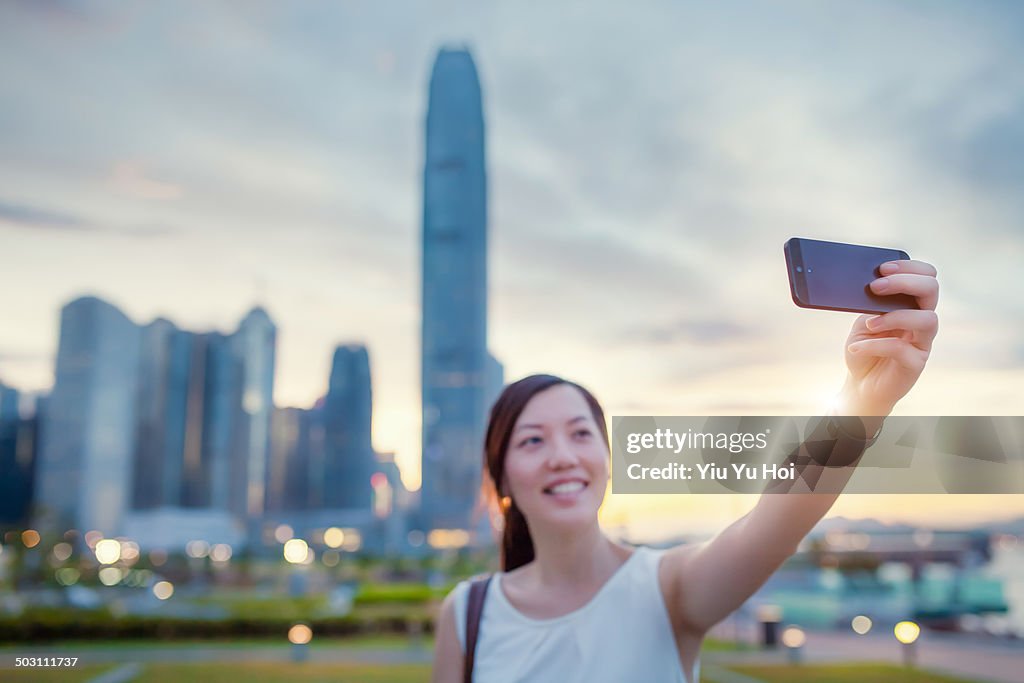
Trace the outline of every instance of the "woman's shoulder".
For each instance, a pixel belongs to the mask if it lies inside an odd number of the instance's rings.
[[[485,579],[494,575],[490,574],[483,574],[459,581],[449,592],[444,601],[441,609],[447,608],[451,610],[455,621],[456,631],[460,645],[465,649],[465,633],[469,594],[472,584],[478,580]]]

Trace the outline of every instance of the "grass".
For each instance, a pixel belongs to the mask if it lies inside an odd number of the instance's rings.
[[[205,683],[238,683],[243,680],[249,683],[334,683],[341,681],[353,683],[416,683],[430,681],[430,666],[408,664],[381,666],[304,663],[298,664],[274,663],[244,663],[240,664],[196,664],[150,665],[145,667],[139,679],[151,683],[176,683],[198,681]]]
[[[756,678],[765,683],[863,683],[868,680],[874,683],[975,683],[969,679],[947,676],[917,669],[885,664],[861,664],[795,665],[728,666],[728,669]]]
[[[701,648],[701,653],[712,652],[733,652],[754,651],[760,648],[756,645],[744,642],[706,638],[703,642]]]
[[[91,665],[87,666],[64,667],[0,669],[0,679],[7,683],[83,683],[115,667],[111,665]]]

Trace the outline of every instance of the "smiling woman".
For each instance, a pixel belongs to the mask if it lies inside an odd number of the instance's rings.
[[[655,550],[620,546],[603,535],[597,517],[609,480],[609,441],[604,413],[598,401],[583,387],[552,375],[532,375],[507,386],[492,407],[485,443],[485,489],[503,515],[502,570],[489,579],[460,583],[443,602],[437,629],[434,682],[589,681],[651,680],[693,683],[698,679],[699,651],[705,634],[752,595],[796,549],[798,544],[836,501],[835,493],[794,496],[765,493],[752,511],[706,543]],[[934,309],[938,293],[935,269],[927,263],[905,260],[885,264],[890,290],[915,296],[920,308],[857,318],[845,343],[848,377],[836,404],[841,414],[861,421],[859,434],[875,434],[883,418],[914,385],[924,368],[938,327]],[[868,440],[858,439],[861,453]]]

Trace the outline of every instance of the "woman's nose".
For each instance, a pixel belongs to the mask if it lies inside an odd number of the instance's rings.
[[[552,467],[571,465],[576,464],[579,460],[578,456],[570,443],[560,439],[555,441],[548,459],[548,465]]]

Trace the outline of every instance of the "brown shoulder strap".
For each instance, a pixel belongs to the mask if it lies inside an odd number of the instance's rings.
[[[463,683],[472,683],[475,650],[482,612],[487,589],[493,575],[488,575],[487,577],[472,581],[470,585],[466,618],[464,669]]]

